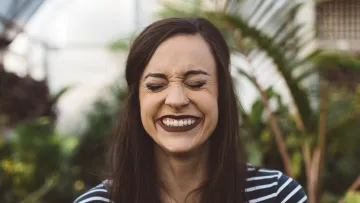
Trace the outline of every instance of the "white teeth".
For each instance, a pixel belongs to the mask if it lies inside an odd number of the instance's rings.
[[[167,126],[177,127],[188,126],[193,124],[197,121],[194,119],[184,119],[178,120],[166,118],[162,120],[163,124]]]

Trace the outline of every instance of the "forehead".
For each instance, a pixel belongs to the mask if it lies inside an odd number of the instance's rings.
[[[178,35],[170,38],[161,43],[150,60],[144,71],[144,75],[150,72],[159,72],[164,73],[170,75],[181,75],[186,72],[190,70],[196,69],[205,71],[210,74],[215,74],[216,70],[216,64],[209,45],[200,35]]]

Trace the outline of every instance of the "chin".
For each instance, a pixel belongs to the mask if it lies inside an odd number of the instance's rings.
[[[166,153],[178,156],[184,156],[192,154],[197,153],[203,149],[202,145],[203,146],[207,144],[204,143],[200,145],[188,144],[182,144],[184,143],[176,145],[175,144],[169,145],[164,145],[160,146]]]
[[[194,151],[194,147],[190,146],[174,145],[168,146],[164,145],[166,146],[162,146],[160,147],[164,149],[163,150],[169,153],[177,154],[184,153],[191,153],[189,152]]]

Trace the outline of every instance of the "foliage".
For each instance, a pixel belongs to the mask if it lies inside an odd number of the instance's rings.
[[[9,127],[13,126],[19,122],[29,119],[35,119],[39,117],[44,116],[54,119],[56,116],[56,112],[53,105],[57,102],[58,96],[53,97],[50,93],[47,84],[46,80],[38,81],[28,76],[22,77],[10,72],[7,72],[4,68],[0,67],[0,117],[7,118],[0,125]],[[66,92],[67,88],[62,91]],[[58,95],[61,96],[62,92]]]
[[[254,104],[251,111],[245,113],[242,129],[244,133],[244,137],[249,144],[248,149],[250,160],[268,167],[282,169],[288,167],[293,175],[307,188],[311,202],[318,202],[321,194],[332,193],[339,198],[356,177],[359,170],[358,148],[354,143],[359,143],[358,136],[360,129],[356,124],[360,113],[358,106],[359,96],[356,92],[356,85],[359,81],[359,59],[342,53],[327,53],[316,49],[304,56],[299,54],[308,48],[315,39],[312,37],[304,38],[304,33],[312,31],[304,29],[304,25],[298,23],[295,18],[302,5],[292,1],[282,1],[282,5],[277,1],[255,1],[251,4],[247,1],[228,0],[222,10],[205,10],[201,4],[193,4],[193,9],[182,9],[191,7],[188,2],[181,4],[164,4],[165,10],[160,13],[163,17],[182,16],[200,16],[208,18],[216,24],[221,30],[233,52],[244,56],[245,60],[251,61],[257,59],[257,64],[265,64],[269,58],[272,62],[271,66],[275,67],[284,80],[293,102],[290,106],[282,104],[277,93],[269,95],[269,89],[265,91],[257,82],[257,78],[243,70],[241,67],[237,67],[239,74],[235,79],[247,78],[256,86],[261,96]],[[348,70],[346,77],[334,79],[339,70]],[[286,144],[286,152],[278,154],[278,149],[282,144]],[[303,83],[313,76],[319,79],[314,83]],[[266,107],[271,102],[276,103],[275,107],[271,108]],[[267,68],[263,67],[252,67],[252,69]],[[267,56],[259,60],[263,53]],[[320,164],[311,164],[318,160]],[[271,136],[280,137],[274,140]],[[270,12],[272,8],[278,12]],[[352,81],[350,85],[346,83]],[[330,184],[335,182],[340,184]]]
[[[55,106],[57,102],[71,87],[64,88],[55,95],[50,94],[46,81],[37,81],[28,76],[24,77],[20,77],[12,73],[7,72],[3,69],[0,69],[1,86],[0,97],[0,114],[4,119],[0,124],[0,153],[1,157],[0,162],[0,202],[8,203],[19,202],[25,198],[24,202],[42,202],[37,200],[43,196],[50,190],[55,187],[54,182],[60,174],[66,155],[75,147],[76,141],[71,137],[62,136],[58,135],[54,129],[56,118],[56,110]]]
[[[18,122],[13,130],[7,137],[7,139],[1,139],[0,146],[0,152],[1,156],[0,163],[0,202],[8,203],[19,202],[25,203],[34,202],[60,202],[71,202],[84,191],[97,184],[104,177],[96,175],[103,171],[105,150],[107,139],[116,120],[116,116],[122,105],[124,94],[124,90],[118,84],[114,84],[109,88],[110,92],[110,97],[105,96],[96,101],[92,109],[87,115],[87,128],[78,137],[59,135],[55,130],[54,120],[46,117],[40,117],[36,119],[29,119],[22,122]],[[53,97],[58,99],[68,89],[64,89]]]
[[[8,140],[4,140],[0,147],[0,150],[2,154],[0,169],[1,170],[0,177],[1,180],[0,185],[0,201],[6,203],[19,202],[31,193],[35,191],[43,185],[49,180],[59,175],[64,159],[65,149],[70,147],[69,142],[70,137],[58,136],[53,129],[53,125],[48,118],[42,117],[37,119],[20,123],[16,127]],[[46,190],[53,188],[53,184],[47,184]]]
[[[109,48],[110,50],[115,51],[122,51],[126,50],[125,51],[130,49],[130,43],[128,39],[130,38],[127,38],[123,39],[117,40],[111,43],[110,42]]]
[[[360,202],[360,192],[355,192],[357,193],[347,193],[347,195],[346,195],[344,200],[345,202],[346,203],[355,203]]]
[[[259,92],[259,98],[253,103],[249,112],[240,107],[239,113],[242,119],[240,128],[245,142],[249,161],[257,165],[284,170],[288,164],[292,174],[307,190],[309,194],[317,194],[311,200],[317,202],[334,202],[344,197],[344,202],[359,202],[359,193],[353,192],[345,193],[360,171],[360,161],[356,155],[360,153],[357,143],[360,143],[360,127],[358,123],[360,112],[359,58],[341,53],[332,53],[316,50],[305,55],[299,55],[314,39],[303,39],[303,25],[296,22],[295,17],[301,6],[294,1],[282,1],[283,5],[279,6],[276,0],[263,1],[243,0],[227,0],[221,10],[209,10],[201,0],[184,2],[178,5],[164,3],[164,9],[160,13],[161,18],[173,16],[201,16],[209,19],[216,24],[223,33],[234,55],[240,55],[251,64],[256,59],[260,67],[251,67],[261,71],[267,61],[271,59],[270,66],[275,67],[285,83],[293,102],[291,105],[286,104],[283,97],[272,87],[263,87],[258,82],[259,78],[239,67],[234,68],[239,71],[234,75],[235,80],[249,80]],[[24,114],[26,119],[13,119],[11,126],[15,126],[11,132],[0,131],[0,202],[9,203],[15,202],[70,202],[77,196],[103,179],[104,165],[107,139],[116,121],[116,115],[121,110],[125,90],[116,84],[110,87],[110,98],[104,97],[95,102],[92,109],[87,115],[87,127],[78,137],[60,136],[54,129],[54,122],[56,115],[53,107],[58,97],[50,96],[45,83],[38,89],[31,85],[21,85],[21,94],[13,94],[14,107],[12,112],[20,113],[31,112]],[[110,46],[111,50],[127,50],[129,44],[127,40],[121,39]],[[281,143],[285,145],[289,163],[286,163],[279,149]],[[2,103],[5,94],[0,90],[0,111]],[[30,106],[29,102],[35,106],[22,111],[22,105]],[[32,113],[33,109],[42,109],[39,114]],[[276,7],[278,11],[270,14],[269,10]],[[24,79],[23,84],[38,84],[33,81],[26,83]],[[42,95],[34,99],[28,95]],[[322,161],[314,167],[313,161]],[[311,171],[315,171],[316,176],[309,175]],[[315,76],[315,82],[307,82]],[[12,87],[13,82],[9,82],[7,86]],[[344,74],[339,78],[339,71]],[[317,180],[318,184],[310,184]]]
[[[121,109],[125,95],[125,91],[117,84],[113,84],[110,88],[110,100],[100,99],[94,103],[93,109],[87,114],[87,128],[79,136],[79,144],[73,153],[70,159],[70,163],[76,170],[76,176],[78,180],[84,182],[84,188],[80,189],[88,189],[93,186],[98,184],[104,177],[106,172],[104,167],[106,150],[109,136],[116,123],[116,119],[118,114]],[[91,157],[89,158],[83,158],[85,157]]]

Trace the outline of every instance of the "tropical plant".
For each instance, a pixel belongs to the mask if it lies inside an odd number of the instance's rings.
[[[69,88],[64,88],[58,93],[52,96],[48,91],[47,83],[40,81],[35,81],[29,77],[23,78],[17,76],[11,73],[6,73],[2,72],[1,75],[3,83],[0,100],[1,108],[0,114],[9,119],[5,119],[6,122],[0,123],[6,131],[0,138],[0,152],[1,156],[0,161],[0,202],[8,203],[17,202],[41,202],[41,198],[54,188],[61,171],[66,156],[74,145],[72,137],[61,136],[55,131],[56,111],[55,105],[58,100]],[[4,106],[12,107],[10,109],[4,108]]]
[[[105,178],[106,174],[105,162],[107,145],[109,140],[109,137],[116,124],[117,116],[123,105],[125,95],[125,91],[123,87],[116,82],[109,87],[110,92],[106,95],[104,95],[97,100],[87,115],[87,124],[85,130],[78,135],[79,139],[79,144],[73,152],[69,159],[69,164],[74,171],[73,175],[76,179],[72,182],[77,182],[80,186],[78,187],[76,192],[78,195],[96,185]],[[62,192],[66,192],[66,190]]]
[[[319,202],[322,196],[328,192],[341,196],[345,190],[357,176],[360,169],[359,160],[355,154],[360,154],[357,146],[349,142],[358,143],[359,126],[355,124],[359,116],[358,100],[359,96],[346,87],[332,84],[326,74],[334,68],[325,64],[331,61],[345,65],[359,75],[358,66],[360,60],[339,53],[337,59],[332,53],[328,53],[315,49],[308,51],[315,39],[315,34],[311,35],[306,33],[314,33],[295,19],[302,4],[297,1],[280,1],[272,0],[266,1],[226,0],[222,10],[208,10],[198,1],[192,4],[187,1],[184,6],[165,3],[165,10],[160,13],[162,17],[179,16],[201,16],[210,19],[221,29],[231,48],[234,56],[239,57],[251,67],[249,72],[241,66],[233,65],[239,74],[236,79],[246,78],[255,86],[259,93],[261,99],[255,102],[251,112],[244,112],[244,127],[249,128],[243,132],[254,133],[245,137],[256,137],[252,140],[253,145],[263,149],[262,154],[254,157],[262,156],[262,164],[275,168],[283,167],[288,175],[297,179],[306,186],[310,203]],[[270,68],[275,68],[289,93],[290,105],[284,105],[275,90],[269,89],[259,82],[263,80],[263,73]],[[253,140],[262,140],[258,144]],[[340,183],[335,185],[329,182],[335,182]],[[271,102],[275,103],[275,107],[271,106]],[[268,114],[264,120],[264,113]],[[280,153],[274,153],[278,149]]]

